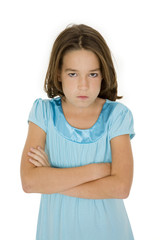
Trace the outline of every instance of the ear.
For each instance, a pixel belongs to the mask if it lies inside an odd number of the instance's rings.
[[[58,81],[61,82],[61,74],[59,70],[57,77],[58,77]]]
[[[61,82],[61,77],[58,76],[58,81]]]

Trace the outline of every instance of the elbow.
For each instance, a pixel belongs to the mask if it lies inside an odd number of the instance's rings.
[[[129,192],[123,192],[121,196],[121,199],[127,199],[129,195]]]
[[[33,193],[33,188],[35,191],[34,187],[35,188],[34,184],[35,180],[33,176],[34,176],[34,171],[33,173],[32,169],[27,170],[29,171],[21,171],[21,180],[22,188],[25,193]]]
[[[24,192],[27,193],[32,193],[31,188],[31,186],[26,184],[23,184],[22,187]]]
[[[22,188],[25,193],[32,193],[32,186],[29,180],[27,179],[22,179]]]
[[[127,187],[123,185],[121,188],[120,198],[123,199],[124,199],[128,198],[130,193],[130,189]]]

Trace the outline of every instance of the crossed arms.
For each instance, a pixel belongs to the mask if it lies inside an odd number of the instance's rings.
[[[84,198],[91,199],[97,199],[118,198],[123,199],[128,197],[130,190],[132,182],[133,176],[133,159],[129,136],[130,135],[124,135],[111,139],[112,164],[106,163],[89,164],[80,167],[70,168],[52,168],[49,166],[42,167],[38,167],[29,161],[28,162],[29,157],[27,153],[30,149],[30,147],[34,147],[36,149],[38,145],[43,149],[45,148],[46,133],[34,123],[30,122],[28,134],[22,155],[21,164],[21,177],[23,190],[28,193],[43,193],[47,194],[58,193],[74,197]],[[41,151],[43,153],[44,153],[42,149]]]

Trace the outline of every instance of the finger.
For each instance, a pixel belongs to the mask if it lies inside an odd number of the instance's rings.
[[[47,166],[50,166],[49,159],[48,161],[48,156],[44,150],[39,146],[37,147],[40,152],[44,155],[44,159],[46,163]]]
[[[41,157],[41,158],[45,159],[44,154],[40,151],[34,148],[30,148],[31,153],[37,154],[36,155]]]
[[[35,160],[31,159],[28,160],[33,164],[38,167],[42,166],[42,164]]]
[[[44,166],[46,166],[46,162],[45,159],[44,159],[40,156],[34,153],[29,152],[28,155],[33,159],[37,161]]]
[[[40,157],[41,158],[37,158],[35,155],[34,158],[36,158],[37,161],[41,161],[39,162],[41,163],[45,166],[50,166],[48,159],[48,157],[44,150],[43,149],[38,147],[38,150],[33,148],[30,149],[33,153]]]
[[[36,159],[38,161],[44,166],[50,166],[50,162],[49,164],[47,153],[46,155],[45,150],[44,152],[42,148],[41,148],[38,150],[34,148],[30,148],[31,152],[27,154],[30,156],[32,156],[32,158]]]
[[[32,157],[36,159],[38,161],[44,166],[50,166],[48,159],[48,157],[46,153],[42,149],[40,150],[36,150],[38,149],[31,148],[30,150],[35,154],[37,155],[32,155]]]
[[[44,158],[48,158],[48,156],[44,150],[42,148],[38,146],[38,150],[46,157]]]

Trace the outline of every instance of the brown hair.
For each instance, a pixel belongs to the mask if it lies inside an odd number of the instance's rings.
[[[104,39],[99,32],[92,28],[86,25],[82,24],[78,25],[74,24],[71,26],[69,26],[61,32],[54,42],[51,53],[48,69],[46,75],[44,86],[44,90],[47,94],[50,99],[58,95],[64,98],[64,94],[63,92],[61,83],[58,79],[58,74],[61,70],[63,62],[63,57],[67,51],[84,49],[89,50],[95,53],[99,59],[101,71],[103,78],[101,85],[101,89],[98,97],[105,99],[108,99],[114,101],[123,97],[117,95],[117,82],[115,69],[112,60],[111,53]]]

